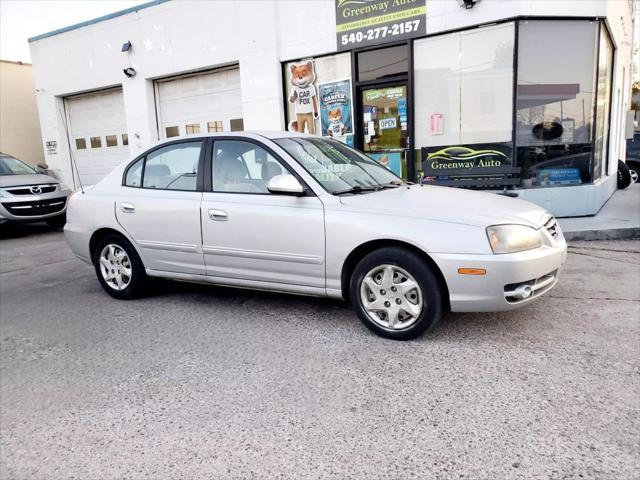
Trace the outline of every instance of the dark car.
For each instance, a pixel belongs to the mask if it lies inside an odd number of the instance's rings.
[[[626,164],[630,171],[632,183],[638,183],[640,176],[640,130],[634,132],[633,138],[627,140],[626,155]]]

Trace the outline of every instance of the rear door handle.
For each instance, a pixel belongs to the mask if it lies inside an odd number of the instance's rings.
[[[227,221],[228,219],[228,214],[224,211],[216,209],[209,209],[208,212],[209,217],[211,220],[220,221]]]
[[[134,213],[135,211],[135,207],[133,204],[125,202],[123,202],[120,207],[122,212],[125,213]]]

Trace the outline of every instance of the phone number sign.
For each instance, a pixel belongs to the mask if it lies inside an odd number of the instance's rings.
[[[426,35],[426,0],[336,0],[336,29],[338,50],[346,50],[367,45],[381,44]]]

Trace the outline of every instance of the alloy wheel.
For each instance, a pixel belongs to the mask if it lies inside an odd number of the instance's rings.
[[[371,269],[363,278],[360,288],[360,297],[363,308],[371,320],[383,328],[391,330],[401,330],[409,327],[416,322],[425,306],[421,289],[414,277],[405,270],[395,265],[384,264]]]
[[[100,267],[100,271],[105,282],[109,287],[115,290],[123,290],[129,286],[132,276],[132,266],[129,257],[124,249],[120,246],[116,244],[108,244],[102,250],[99,257]]]

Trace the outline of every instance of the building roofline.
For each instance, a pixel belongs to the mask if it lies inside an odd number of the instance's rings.
[[[60,34],[87,26],[95,24],[137,11],[164,3],[170,0],[152,0],[152,1],[136,6],[132,7],[109,14],[89,20],[85,21],[66,27],[61,28],[50,32],[34,36],[35,37],[28,38],[28,43],[30,43]]]
[[[18,65],[28,66],[32,66],[32,64],[28,62],[19,61],[15,61],[9,60],[0,59],[0,63],[6,63]]]

